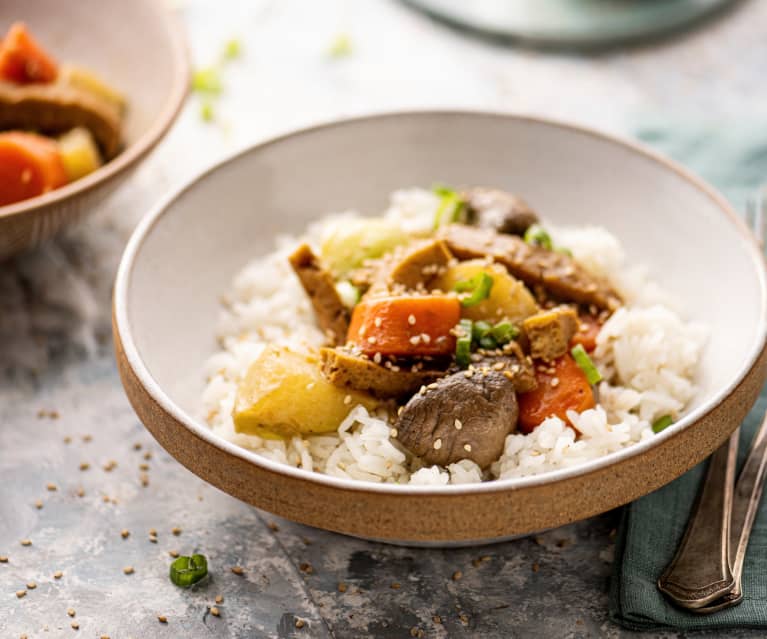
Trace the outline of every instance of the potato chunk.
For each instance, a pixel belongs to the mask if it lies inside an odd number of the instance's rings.
[[[434,287],[444,291],[452,291],[458,282],[468,280],[483,272],[487,274],[494,280],[488,298],[476,305],[462,308],[462,316],[474,320],[498,321],[504,319],[514,322],[518,322],[537,312],[538,308],[533,296],[523,283],[510,275],[502,265],[479,259],[462,262],[447,268],[444,274],[433,283]]]
[[[287,348],[269,345],[251,365],[238,388],[233,411],[234,428],[237,432],[260,436],[269,439],[280,439],[298,435],[307,435],[335,431],[352,408],[361,403],[370,411],[379,403],[367,393],[339,388],[323,378],[319,356],[315,353],[298,353]]]

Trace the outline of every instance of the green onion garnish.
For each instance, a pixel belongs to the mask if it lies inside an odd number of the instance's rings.
[[[468,297],[461,299],[460,303],[464,307],[470,307],[478,304],[488,298],[493,284],[493,278],[485,272],[480,272],[475,276],[467,280],[462,280],[456,283],[454,287],[455,291],[460,293],[465,292],[472,292]]]
[[[209,67],[200,69],[194,71],[192,79],[192,88],[194,92],[212,95],[216,95],[220,94],[222,90],[222,86],[219,69],[215,67]]]
[[[460,367],[465,368],[469,365],[470,361],[473,324],[471,320],[462,318],[459,322],[459,329],[460,333],[457,338],[455,356],[456,362]]]
[[[501,345],[505,344],[516,338],[519,334],[519,329],[511,323],[507,321],[500,321],[490,330],[490,334],[500,346]]]
[[[479,346],[484,349],[488,350],[492,350],[497,349],[498,345],[495,339],[491,335],[487,334],[479,339]]]
[[[673,423],[673,418],[669,415],[664,415],[657,419],[652,425],[652,429],[654,433],[658,433],[665,429]]]
[[[434,230],[439,229],[442,225],[459,222],[463,218],[465,211],[465,202],[457,192],[445,186],[435,186],[432,191],[440,197],[440,202],[436,212],[433,227]]]
[[[352,53],[352,43],[350,37],[346,34],[341,33],[336,36],[328,49],[329,56],[333,58],[340,58],[348,56]]]
[[[542,247],[548,250],[552,250],[553,246],[552,240],[548,232],[544,228],[537,224],[533,224],[526,230],[524,237],[524,241],[529,244]]]
[[[240,40],[236,39],[232,39],[227,41],[224,47],[223,56],[224,60],[232,60],[237,58],[241,56],[242,50],[242,44]]]
[[[564,247],[555,247],[554,250],[555,252],[563,254],[569,257],[573,257],[573,255],[572,251],[568,248]]]
[[[472,332],[472,336],[473,340],[478,342],[479,340],[491,331],[492,327],[488,322],[482,320],[478,320],[473,323]]]
[[[170,578],[173,583],[180,587],[188,587],[200,581],[208,574],[207,561],[205,556],[200,554],[195,554],[191,556],[181,556],[174,560],[170,566]]]
[[[577,364],[584,373],[589,384],[593,385],[602,380],[602,376],[585,350],[582,344],[578,344],[571,349],[571,353]]]

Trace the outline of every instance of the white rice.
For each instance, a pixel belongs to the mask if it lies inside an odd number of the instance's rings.
[[[283,344],[299,350],[318,347],[324,338],[315,323],[310,303],[285,258],[299,239],[280,237],[275,252],[252,262],[236,276],[231,290],[222,300],[223,309],[217,332],[220,350],[207,360],[204,370],[207,382],[202,397],[204,417],[215,433],[260,455],[296,467],[364,481],[435,485],[473,483],[489,479],[527,476],[583,463],[654,436],[651,424],[663,414],[678,418],[696,394],[694,377],[707,332],[702,326],[684,321],[678,313],[679,303],[648,278],[647,269],[627,266],[620,241],[603,228],[550,228],[556,245],[569,247],[577,261],[594,274],[607,278],[628,303],[611,316],[600,332],[593,358],[605,380],[599,386],[599,404],[593,409],[568,415],[580,435],[558,418],[551,416],[529,435],[509,434],[502,455],[486,473],[468,459],[445,467],[425,467],[391,438],[391,426],[385,414],[370,414],[361,406],[355,406],[334,433],[275,441],[235,432],[231,414],[238,382],[267,343]],[[408,232],[428,232],[439,200],[432,193],[418,188],[394,192],[385,216]],[[347,213],[312,224],[303,240],[316,241],[334,224],[353,214]]]

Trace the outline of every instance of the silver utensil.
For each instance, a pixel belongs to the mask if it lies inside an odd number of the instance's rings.
[[[700,614],[709,614],[737,604],[742,600],[742,575],[746,550],[762,494],[767,464],[767,414],[755,437],[736,486],[733,487],[739,429],[735,431],[726,444],[712,455],[706,476],[681,543],[672,561],[658,580],[658,588],[675,604]],[[746,220],[760,243],[764,246],[765,222],[767,215],[767,189],[763,187],[747,205]]]

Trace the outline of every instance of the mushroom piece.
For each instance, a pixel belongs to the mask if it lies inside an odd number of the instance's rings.
[[[524,200],[512,194],[502,190],[482,187],[475,187],[465,191],[464,196],[470,217],[480,228],[488,228],[501,233],[523,236],[528,228],[539,221],[538,216]]]
[[[395,425],[398,441],[427,464],[447,465],[463,459],[472,460],[484,469],[501,456],[507,435],[515,430],[518,417],[518,406],[513,382],[499,371],[492,370],[486,373],[462,371],[441,379],[415,394],[403,408]]]

